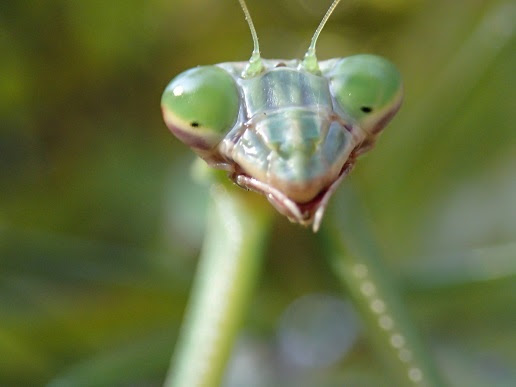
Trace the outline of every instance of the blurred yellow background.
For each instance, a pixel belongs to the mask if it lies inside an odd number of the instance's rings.
[[[203,233],[207,188],[190,180],[193,153],[173,137],[162,122],[159,103],[163,89],[174,75],[196,65],[248,60],[253,45],[237,0],[177,0],[75,1],[2,1],[0,18],[0,385],[105,386],[156,386],[162,383],[186,302]],[[405,103],[372,152],[361,160],[347,181],[363,196],[384,253],[404,287],[410,308],[448,379],[460,386],[515,386],[516,306],[516,71],[515,29],[516,5],[510,0],[343,0],[318,41],[319,60],[365,52],[383,55],[397,64],[405,80]],[[355,331],[356,341],[333,365],[294,365],[280,349],[279,322],[291,303],[308,293],[334,293],[337,285],[311,231],[292,224],[278,216],[265,266],[234,362],[250,357],[247,373],[267,376],[247,380],[235,370],[227,379],[227,386],[301,385],[302,375],[316,375],[319,385],[375,386],[383,379],[363,333]],[[301,58],[330,1],[300,0],[248,0],[265,58]]]

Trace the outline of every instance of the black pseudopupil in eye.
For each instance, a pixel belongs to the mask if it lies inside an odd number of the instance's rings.
[[[367,113],[371,112],[372,110],[372,108],[367,106],[363,106],[362,108],[361,106],[361,111]]]
[[[200,125],[198,122],[194,121],[192,123],[191,121],[191,126],[194,127],[199,127]]]

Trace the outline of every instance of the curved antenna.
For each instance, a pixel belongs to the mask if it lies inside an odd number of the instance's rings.
[[[239,0],[240,4],[245,16],[245,18],[248,23],[252,37],[254,46],[251,58],[242,75],[244,77],[250,77],[262,72],[263,66],[261,59],[259,47],[259,43],[256,31],[250,14],[247,6],[244,0]]]
[[[306,70],[314,73],[318,73],[320,72],[316,56],[316,49],[315,49],[318,38],[327,21],[341,0],[334,0],[327,11],[316,30],[312,38],[311,43],[305,55],[303,60],[302,65]]]

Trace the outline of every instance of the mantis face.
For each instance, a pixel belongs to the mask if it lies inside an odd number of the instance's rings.
[[[357,55],[351,57],[320,62],[321,74],[313,74],[301,68],[299,61],[264,60],[264,71],[250,78],[240,76],[246,63],[227,63],[188,70],[174,78],[166,88],[162,98],[162,110],[166,124],[175,135],[212,166],[228,170],[232,179],[240,185],[263,193],[280,212],[296,222],[307,225],[313,223],[317,230],[328,201],[338,184],[354,165],[356,156],[371,148],[377,136],[399,108],[402,97],[402,86],[400,74],[389,61],[375,55]]]
[[[402,84],[400,74],[389,61],[375,55],[357,55],[346,58],[318,62],[315,53],[316,41],[326,21],[341,0],[334,0],[315,33],[303,60],[262,60],[255,30],[244,0],[239,0],[253,36],[254,50],[249,62],[233,62],[195,68],[184,72],[172,80],[163,93],[161,103],[164,120],[171,131],[210,165],[228,171],[230,177],[240,186],[263,193],[279,212],[285,215],[292,221],[307,225],[312,224],[316,232],[330,197],[340,182],[353,167],[356,156],[370,149],[381,131],[398,110],[402,99]]]

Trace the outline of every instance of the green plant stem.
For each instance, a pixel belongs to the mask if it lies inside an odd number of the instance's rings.
[[[357,308],[367,329],[367,335],[374,349],[378,352],[390,374],[393,386],[443,386],[432,360],[422,343],[401,300],[400,292],[384,264],[380,253],[367,222],[367,216],[362,209],[359,198],[349,188],[341,187],[342,193],[328,212],[326,222],[323,229],[327,244],[332,266],[338,278],[347,289]]]
[[[208,216],[206,234],[189,304],[168,375],[164,387],[204,387],[220,385],[229,356],[243,316],[250,302],[250,295],[258,275],[270,216],[270,212],[254,201],[254,195],[234,187],[226,187],[216,182],[211,189],[211,206]]]

